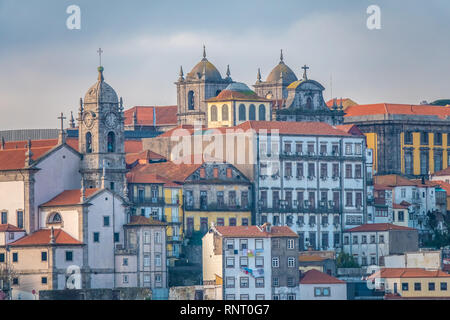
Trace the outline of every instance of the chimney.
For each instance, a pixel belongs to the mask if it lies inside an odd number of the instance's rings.
[[[33,154],[31,150],[31,139],[28,139],[28,142],[26,146],[27,150],[25,154],[25,166],[27,167],[31,166],[33,162],[32,158]]]
[[[272,233],[271,232],[271,224],[268,222],[267,222],[263,224],[261,228],[264,232]]]

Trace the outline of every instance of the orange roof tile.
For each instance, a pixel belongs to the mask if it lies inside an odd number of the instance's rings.
[[[143,216],[131,216],[130,219],[130,223],[126,224],[129,226],[149,225],[158,226],[164,226],[167,224],[161,221],[155,220],[151,218],[147,218]]]
[[[24,232],[24,230],[10,224],[0,224],[0,232]]]
[[[247,121],[235,127],[245,130],[252,129],[259,133],[262,130],[276,130],[282,135],[308,135],[331,136],[351,136],[351,134],[342,131],[335,127],[323,122],[295,122],[273,121]]]
[[[442,170],[436,172],[431,175],[433,176],[449,176],[450,174],[450,166]]]
[[[166,160],[166,158],[161,155],[154,152],[150,150],[146,150],[139,153],[130,153],[126,154],[126,163],[128,164],[132,164],[136,162],[137,161],[140,163],[148,163],[149,161],[153,161]]]
[[[346,230],[346,232],[370,232],[381,231],[400,230],[409,230],[413,231],[417,229],[401,226],[395,225],[387,223],[375,223],[373,224],[366,224],[353,228]]]
[[[215,229],[224,237],[235,237],[254,238],[277,237],[298,237],[298,234],[292,231],[289,227],[285,226],[272,226],[270,233],[266,231],[257,226],[216,226]]]
[[[450,274],[447,273],[441,270],[428,270],[420,268],[384,268],[369,277],[369,279],[377,277],[384,278],[445,278],[450,277]]]
[[[416,115],[438,116],[441,119],[447,119],[448,116],[450,116],[450,108],[447,107],[424,105],[392,104],[388,103],[378,103],[380,104],[358,105],[348,107],[345,111],[346,113],[345,117],[349,117],[369,115],[386,114]]]
[[[228,101],[254,101],[267,102],[271,102],[271,100],[266,99],[259,96],[254,92],[252,91],[245,92],[230,90],[224,90],[220,92],[220,94],[216,97],[214,97],[207,100],[207,102]]]
[[[76,205],[81,204],[80,199],[81,201],[81,191],[80,189],[77,189],[73,190],[68,190],[64,191],[49,201],[41,205],[41,207],[52,207],[59,206]],[[91,189],[85,189],[85,195],[87,199],[93,195],[97,192],[101,190],[102,189],[97,189],[93,188]]]
[[[364,134],[356,125],[352,124],[348,124],[346,125],[336,125],[335,127],[340,130],[344,132],[349,133],[356,136],[364,136]]]
[[[12,246],[22,246],[43,245],[49,245],[51,242],[51,229],[41,229],[10,244]],[[55,244],[60,245],[81,245],[82,243],[74,238],[64,231],[60,229],[55,229],[54,232]]]
[[[177,105],[174,106],[136,106],[132,108],[125,111],[124,114],[125,118],[124,123],[125,125],[129,125],[133,124],[133,117],[136,112],[137,124],[140,125],[152,126],[173,125],[177,125]]]
[[[319,271],[315,269],[311,269],[306,272],[303,276],[300,281],[300,284],[344,284],[347,282],[338,279],[325,273]]]
[[[328,259],[330,258],[324,257],[323,257],[315,255],[300,255],[298,259],[301,262],[318,262],[323,261]]]
[[[16,170],[25,168],[25,162],[27,149],[23,148],[21,149],[12,149],[0,150],[0,170]],[[32,160],[36,161],[48,152],[53,149],[53,146],[41,147],[33,147],[33,144],[31,150],[33,154]]]

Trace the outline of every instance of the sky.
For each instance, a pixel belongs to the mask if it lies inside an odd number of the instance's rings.
[[[284,50],[284,61],[300,78],[302,74],[301,66],[306,64],[310,67],[309,78],[323,83],[325,99],[348,97],[361,104],[388,102],[413,104],[450,97],[450,2],[446,0],[307,0],[254,0],[236,1],[175,0],[169,1],[147,0],[0,0],[0,130],[35,128],[58,128],[58,114],[77,113],[79,100],[96,81],[99,61],[97,50],[101,46],[105,81],[109,83],[123,99],[126,108],[138,105],[176,105],[176,82],[181,65],[186,75],[202,57],[202,46],[206,45],[207,57],[224,76],[229,63],[233,80],[254,85],[259,67],[264,80],[279,61],[280,49]],[[378,5],[381,10],[381,30],[368,30],[366,22],[369,17],[366,9],[371,5]],[[70,15],[65,12],[71,4],[81,8],[81,30],[68,30],[66,22]]]

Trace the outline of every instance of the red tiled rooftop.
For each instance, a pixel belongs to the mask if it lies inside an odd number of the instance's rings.
[[[150,150],[146,150],[139,153],[130,153],[126,154],[126,163],[129,164],[135,163],[136,161],[140,162],[147,163],[150,161],[154,161],[165,160],[167,159],[161,155],[154,152]]]
[[[41,229],[12,243],[11,242],[11,246],[19,246],[42,245],[46,245],[50,244],[51,240],[51,229]],[[55,244],[64,245],[81,245],[82,243],[74,238],[64,231],[60,229],[55,229],[54,232]]]
[[[12,149],[0,150],[0,170],[16,170],[25,168],[25,162],[27,149],[23,148],[19,149]],[[33,154],[32,156],[32,160],[36,161],[48,152],[53,148],[53,146],[39,147],[33,147],[33,144],[31,150]]]
[[[348,107],[345,111],[346,113],[345,117],[349,117],[371,115],[394,115],[392,114],[401,115],[415,115],[436,116],[442,119],[447,119],[448,116],[450,116],[450,108],[447,107],[424,105],[392,104],[388,103],[378,103],[380,104],[358,105]]]
[[[450,166],[442,170],[436,172],[431,175],[434,176],[450,176]]]
[[[125,111],[124,114],[125,118],[124,123],[125,125],[129,125],[133,124],[133,118],[135,113],[137,120],[137,125],[153,126],[172,125],[177,125],[177,105],[174,106],[136,106],[132,108]]]
[[[428,270],[420,268],[384,268],[369,277],[370,280],[376,277],[383,278],[446,278],[450,277],[450,274],[447,273],[441,270]]]
[[[334,277],[319,271],[315,269],[311,269],[304,274],[300,281],[300,284],[344,284],[347,283]]]
[[[0,232],[24,232],[24,230],[10,224],[0,224]]]
[[[346,232],[371,232],[380,231],[399,230],[409,230],[413,231],[417,229],[401,226],[395,225],[387,223],[375,223],[373,224],[366,224],[353,228],[346,230]]]
[[[292,231],[289,227],[285,226],[271,226],[271,233],[267,232],[260,227],[256,226],[216,226],[215,228],[219,233],[225,237],[235,237],[254,238],[277,237],[298,237],[298,234]]]
[[[76,189],[74,190],[68,190],[64,191],[46,203],[42,204],[41,207],[66,206],[69,205],[75,205],[80,204],[81,196],[81,191],[80,189]],[[90,189],[85,189],[85,194],[86,198],[90,198],[93,194],[102,189],[97,189],[94,188]]]

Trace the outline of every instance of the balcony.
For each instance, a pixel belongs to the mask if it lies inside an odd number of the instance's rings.
[[[221,204],[213,203],[205,205],[197,205],[185,203],[184,206],[184,210],[187,211],[222,211],[226,212],[237,211],[251,211],[251,206],[249,205],[243,205],[245,206],[237,205]]]
[[[259,211],[261,212],[259,213],[293,213],[291,214],[299,213],[322,213],[326,214],[339,213],[340,209],[339,207],[330,206],[308,207],[303,206],[289,207],[290,206],[282,207],[269,207],[261,206]]]
[[[167,236],[167,243],[180,243],[182,242],[182,238],[179,236]]]
[[[165,198],[161,197],[134,197],[132,200],[135,205],[140,206],[164,206],[165,204]]]

